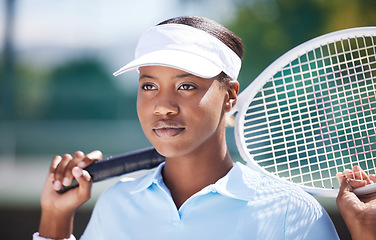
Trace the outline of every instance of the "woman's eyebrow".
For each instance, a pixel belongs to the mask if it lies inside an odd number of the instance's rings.
[[[186,74],[181,74],[174,77],[175,78],[179,78],[177,79],[189,77],[193,75],[189,73],[184,73]]]
[[[144,74],[143,74],[139,76],[139,79],[147,78],[150,79],[154,79],[156,78],[150,75]]]
[[[183,73],[185,74],[180,74],[173,77],[173,78],[178,79],[180,79],[193,76],[192,74],[188,73]],[[156,79],[158,78],[151,75],[145,74],[141,74],[139,77],[140,80],[145,78],[150,79]]]

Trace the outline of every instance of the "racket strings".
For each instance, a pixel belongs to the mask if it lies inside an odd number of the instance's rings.
[[[373,160],[376,154],[376,95],[375,86],[376,66],[374,37],[364,37],[360,38],[348,39],[322,46],[301,56],[276,73],[273,77],[254,98],[244,117],[244,136],[249,153],[254,156],[254,160],[268,171],[295,182],[311,186],[329,188],[338,187],[336,174],[356,164],[362,166],[369,171],[368,174],[375,172],[375,165]]]
[[[353,85],[350,85],[354,97],[353,101],[356,101],[356,112],[355,116],[356,116],[354,120],[357,121],[357,126],[362,127],[361,119],[362,115],[364,116],[365,110],[364,105],[369,105],[370,101],[364,101],[365,99],[369,100],[371,95],[367,93],[367,89],[360,86],[361,81],[367,79],[366,75],[365,66],[368,66],[370,64],[359,64],[359,62],[356,64],[351,64],[353,59],[349,59],[345,54],[345,67],[349,70],[350,74],[352,69],[354,74],[361,73],[356,79],[356,83],[358,84],[357,88],[352,88]],[[362,138],[359,142],[364,144],[359,147],[356,143],[360,139],[355,137],[358,132],[352,131],[352,135],[354,136],[353,141],[353,148],[348,143],[348,153],[350,156],[362,154],[369,152],[371,152],[366,150],[365,146],[365,142]],[[358,48],[359,55],[361,51],[359,48],[359,43],[360,42],[356,41],[356,48]],[[370,167],[367,161],[365,161],[366,169],[370,169]],[[366,137],[368,141],[371,135],[364,134],[366,135],[360,137]],[[343,42],[341,42],[342,49],[345,49]],[[352,51],[350,43],[348,43],[349,49]],[[346,102],[346,105],[352,104],[350,100],[350,102]],[[361,93],[363,93],[366,92],[366,94],[362,96]],[[354,59],[355,62],[360,60],[358,59]],[[358,64],[358,68],[356,70],[355,68]],[[351,153],[351,150],[354,150],[354,153]],[[374,90],[373,92],[373,98],[374,96]],[[359,129],[356,130],[359,131]],[[371,167],[374,168],[374,166]],[[371,109],[372,111],[372,106]]]
[[[352,88],[352,84],[347,83],[344,80],[344,76],[349,75],[347,76],[351,78],[357,74],[356,69],[356,65],[352,64],[352,63],[360,60],[356,58],[351,59],[351,56],[349,59],[344,53],[344,59],[339,59],[338,51],[336,43],[334,46],[334,54],[327,45],[327,51],[330,55],[335,56],[337,60],[336,62],[342,62],[342,66],[338,67],[337,64],[332,63],[333,58],[330,58],[331,62],[330,61],[331,72],[339,77],[342,81],[338,85],[338,81],[334,81],[333,80],[334,84],[331,88],[330,84],[327,84],[326,89],[324,89],[319,85],[319,94],[315,94],[321,96],[320,100],[324,106],[327,105],[327,111],[324,112],[324,121],[320,121],[320,128],[322,139],[328,139],[330,143],[323,143],[327,146],[330,146],[332,151],[337,152],[334,146],[340,142],[335,142],[336,139],[343,136],[337,127],[336,122],[342,123],[341,121],[337,121],[336,116],[340,119],[343,119],[347,114],[351,117],[349,112],[344,114],[337,114],[339,110],[335,103],[339,104],[345,102],[345,109],[349,109],[349,102],[347,98],[344,98],[345,101],[342,101],[340,95],[331,95],[330,92],[332,93],[334,89],[342,88],[347,87],[344,85],[349,85],[351,92],[350,96],[354,96],[354,89]],[[345,138],[346,145],[343,149],[347,147],[348,155],[352,155],[350,151],[351,147],[347,138]],[[345,52],[344,42],[340,42],[340,46],[343,49],[339,52]],[[340,151],[340,160],[347,156]],[[334,160],[334,168],[337,169],[339,165]],[[357,147],[354,147],[355,155],[359,154],[357,151]],[[351,44],[348,44],[349,48],[348,51],[352,51]],[[323,50],[324,49],[320,48],[323,57]],[[350,131],[352,136],[354,136],[354,132]],[[359,117],[358,111],[355,116]],[[355,82],[359,83],[356,77]],[[363,106],[359,106],[362,108],[363,112],[364,112]],[[329,80],[325,83],[330,83],[330,80]],[[333,181],[331,181],[331,185],[333,186]],[[354,97],[351,101],[355,101]],[[326,133],[322,130],[327,130]],[[347,93],[342,96],[348,95]],[[338,97],[339,101],[336,101]],[[321,123],[327,123],[322,125]],[[359,121],[357,123],[359,126]]]

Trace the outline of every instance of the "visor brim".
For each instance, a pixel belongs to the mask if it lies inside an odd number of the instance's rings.
[[[117,76],[121,74],[132,70],[136,70],[141,67],[146,66],[164,66],[178,69],[192,74],[204,78],[211,78],[216,76],[222,72],[221,68],[220,68],[213,63],[207,59],[197,55],[188,52],[169,50],[159,50],[144,55],[136,59],[124,66],[112,75]]]

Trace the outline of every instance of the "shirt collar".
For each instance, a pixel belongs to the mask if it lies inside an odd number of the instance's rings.
[[[163,182],[162,171],[163,168],[165,164],[165,162],[162,162],[156,169],[156,170],[149,173],[143,177],[139,183],[135,185],[135,188],[129,193],[134,194],[140,192],[146,189],[152,185],[154,183]]]
[[[247,167],[241,163],[236,162],[233,167],[224,177],[220,179],[214,184],[210,185],[206,187],[200,191],[201,194],[205,194],[209,192],[216,192],[224,196],[236,199],[247,201],[257,198],[257,191],[266,178],[269,179],[269,178],[254,171]],[[155,171],[151,172],[145,176],[141,180],[135,187],[131,194],[137,193],[147,189],[153,184],[157,184],[163,182],[162,171],[165,164],[164,162],[159,165]]]

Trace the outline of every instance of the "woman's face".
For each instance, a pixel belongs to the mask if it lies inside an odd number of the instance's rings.
[[[195,153],[208,147],[215,147],[223,141],[225,131],[224,118],[225,113],[231,109],[228,103],[231,99],[227,86],[223,86],[216,78],[204,79],[180,70],[172,68],[160,66],[147,66],[140,68],[138,96],[137,101],[137,110],[139,119],[143,130],[146,136],[159,153],[167,157],[177,157]]]

